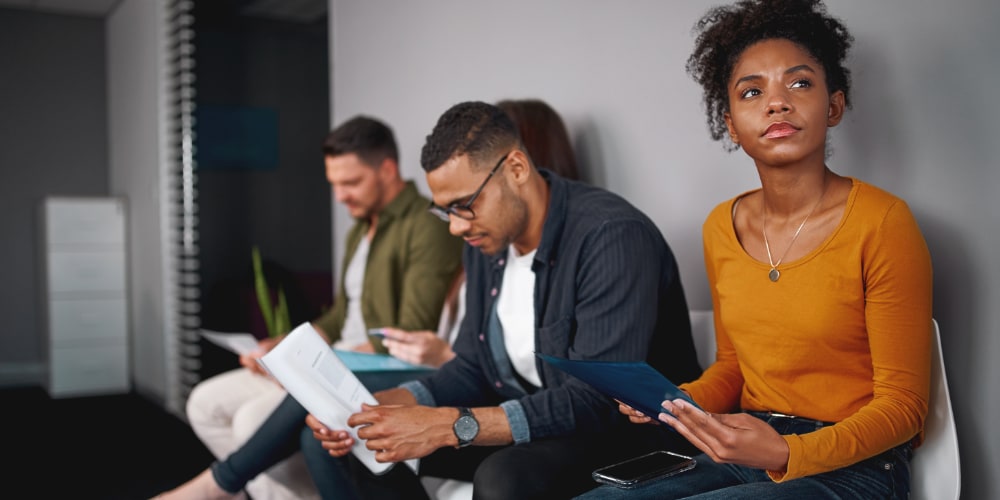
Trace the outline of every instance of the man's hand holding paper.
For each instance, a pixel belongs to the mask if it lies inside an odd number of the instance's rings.
[[[455,408],[437,408],[415,405],[382,405],[376,406],[362,405],[362,411],[354,414],[348,419],[348,426],[357,427],[357,436],[365,441],[365,446],[375,452],[376,459],[380,462],[395,462],[427,456],[441,447],[441,442],[446,442],[454,437],[451,423],[455,418]],[[436,421],[440,425],[427,425]]]
[[[265,367],[299,403],[309,411],[308,421],[315,420],[310,426],[315,433],[343,432],[353,434],[357,431],[346,423],[352,412],[362,409],[362,404],[374,405],[380,403],[360,382],[357,378],[343,363],[319,334],[309,323],[303,323],[260,360]],[[356,435],[341,439],[342,434],[335,434],[334,441],[349,443],[349,448],[373,473],[380,474],[388,470],[388,465],[377,460],[372,452],[359,442]],[[326,444],[329,438],[321,440]]]
[[[332,429],[328,427],[312,414],[306,416],[306,425],[313,431],[313,437],[321,442],[321,446],[333,457],[343,457],[349,453],[358,445],[370,450],[377,463],[387,464],[404,461],[416,471],[416,460],[430,454],[440,447],[432,437],[447,439],[447,435],[452,435],[450,426],[427,427],[425,423],[435,417],[434,413],[453,413],[454,409],[409,405],[374,405],[362,404],[361,411],[348,417],[346,424],[352,430]],[[433,429],[447,434],[432,433]],[[357,438],[352,437],[352,432]]]

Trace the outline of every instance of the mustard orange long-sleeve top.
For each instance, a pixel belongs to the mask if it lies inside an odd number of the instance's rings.
[[[716,413],[743,410],[770,411],[837,423],[808,434],[784,436],[790,451],[786,472],[768,471],[772,479],[779,482],[841,468],[878,454],[920,435],[928,408],[932,325],[932,270],[928,249],[916,222],[904,200],[854,178],[843,219],[826,241],[802,259],[780,264],[781,279],[774,283],[767,278],[770,266],[747,255],[736,238],[732,215],[736,198],[714,208],[703,226],[704,253],[714,309],[718,359],[698,380],[682,386],[705,410]]]

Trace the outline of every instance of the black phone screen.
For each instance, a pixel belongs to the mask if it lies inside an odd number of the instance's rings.
[[[593,471],[593,478],[598,481],[623,486],[633,485],[647,479],[668,475],[694,468],[695,462],[692,458],[666,451],[657,451]]]

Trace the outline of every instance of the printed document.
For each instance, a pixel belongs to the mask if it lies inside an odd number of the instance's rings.
[[[363,440],[358,438],[355,428],[348,427],[347,420],[351,414],[361,411],[361,404],[378,405],[377,401],[359,380],[338,357],[321,336],[314,330],[308,321],[296,328],[273,349],[258,360],[268,372],[310,413],[330,429],[342,429],[347,431],[355,441],[351,452],[375,474],[385,473],[394,463],[380,463],[375,460],[375,452],[366,448]],[[405,462],[415,471],[417,460]]]

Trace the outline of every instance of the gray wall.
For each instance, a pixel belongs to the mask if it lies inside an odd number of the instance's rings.
[[[0,235],[0,262],[4,263],[4,283],[0,292],[0,317],[4,318],[4,328],[0,329],[0,383],[40,376],[41,343],[37,333],[41,324],[40,290],[37,282],[39,267],[38,207],[45,195],[105,196],[109,193],[108,183],[104,40],[103,21],[97,18],[39,14],[28,11],[0,8]]]
[[[395,127],[400,142],[403,172],[426,186],[418,163],[420,147],[440,113],[459,100],[540,97],[551,103],[567,120],[587,178],[627,197],[656,221],[678,256],[689,301],[694,309],[711,307],[701,253],[700,225],[713,205],[760,184],[751,163],[742,152],[727,154],[708,138],[698,87],[685,73],[684,64],[693,44],[691,28],[709,4],[701,1],[517,0],[502,2],[355,0],[331,0],[332,106],[334,124],[360,111],[382,117]],[[869,181],[903,197],[912,207],[931,248],[935,269],[935,316],[940,324],[962,451],[964,498],[1000,498],[1000,435],[994,429],[994,416],[1000,413],[1000,396],[991,386],[1000,376],[995,358],[1000,349],[1000,269],[993,256],[998,243],[1000,202],[992,192],[1000,183],[1000,173],[993,158],[997,135],[992,124],[1000,110],[994,87],[1000,76],[999,4],[992,0],[964,0],[956,2],[827,0],[831,12],[843,19],[856,37],[853,55],[855,106],[832,135],[834,155],[828,163],[834,171]],[[350,221],[335,207],[335,241]]]

